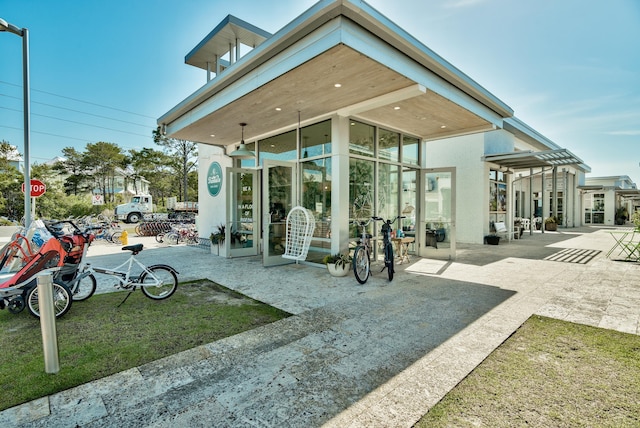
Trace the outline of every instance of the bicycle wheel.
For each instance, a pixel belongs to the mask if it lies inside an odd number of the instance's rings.
[[[163,266],[152,266],[147,268],[147,271],[143,272],[140,277],[141,289],[144,295],[155,300],[160,300],[168,298],[176,291],[178,283],[176,275],[170,268]]]
[[[370,262],[368,253],[364,247],[359,246],[355,248],[353,259],[353,266],[354,274],[357,280],[360,284],[364,284],[367,280],[369,276],[370,272]]]
[[[89,274],[89,275],[82,277],[76,285],[72,289],[72,299],[75,301],[82,301],[87,299],[91,297],[95,292],[97,285],[96,279],[93,274]]]
[[[165,233],[163,232],[156,234],[155,238],[158,243],[163,243],[164,241],[164,239]]]
[[[392,281],[394,274],[394,259],[393,248],[390,242],[385,247],[385,264],[387,269],[389,282],[390,281]]]
[[[179,240],[179,235],[176,233],[168,233],[167,235],[166,233],[163,239],[167,244],[172,245],[177,245]]]
[[[121,231],[117,231],[110,235],[110,241],[115,244],[120,244],[122,243],[121,239],[122,233]]]
[[[53,286],[53,290],[54,310],[56,318],[60,317],[69,311],[72,303],[72,294],[66,285],[54,281]],[[38,297],[38,288],[36,284],[27,291],[27,306],[32,316],[39,318],[40,316],[40,311]]]

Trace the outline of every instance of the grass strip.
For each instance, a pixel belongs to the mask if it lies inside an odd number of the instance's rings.
[[[121,292],[96,295],[85,301],[73,303],[70,311],[58,320],[56,325],[60,366],[58,374],[45,374],[42,338],[39,320],[31,316],[26,309],[19,314],[12,314],[5,310],[0,312],[0,345],[3,355],[0,365],[0,410],[45,396],[198,346],[230,336],[288,317],[289,314],[207,280],[201,280],[180,284],[175,294],[166,300],[154,301],[135,291],[122,306],[118,307],[127,294]]]
[[[526,426],[549,427],[640,427],[640,336],[533,315],[507,340],[489,356],[438,403],[417,423],[416,427],[522,427]]]

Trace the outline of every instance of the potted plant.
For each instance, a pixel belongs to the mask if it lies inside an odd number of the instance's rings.
[[[545,230],[550,231],[556,231],[557,229],[557,222],[555,217],[553,216],[546,218],[544,224],[545,222]]]
[[[220,224],[217,229],[212,232],[210,236],[211,244],[211,252],[219,255],[219,246],[223,244],[225,240],[225,224]]]
[[[332,254],[334,255],[329,254],[324,257],[323,261],[326,265],[328,270],[331,275],[339,277],[347,275],[350,270],[352,259],[350,255],[340,253]]]
[[[493,234],[489,234],[491,235],[486,235],[484,238],[484,242],[485,244],[494,245],[499,245],[500,236]]]
[[[624,225],[628,217],[628,213],[626,207],[622,206],[618,208],[617,207],[615,221],[616,225]]]

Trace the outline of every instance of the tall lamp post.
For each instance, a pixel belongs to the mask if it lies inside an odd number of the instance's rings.
[[[23,75],[24,129],[24,209],[25,227],[29,227],[31,220],[30,169],[30,158],[29,154],[30,148],[30,102],[29,79],[29,53],[28,28],[19,28],[12,24],[8,23],[0,17],[0,32],[8,31],[21,37],[23,46]]]

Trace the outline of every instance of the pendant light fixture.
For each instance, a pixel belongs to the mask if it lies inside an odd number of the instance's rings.
[[[242,128],[242,136],[239,148],[228,155],[234,158],[241,159],[245,159],[254,158],[255,154],[251,151],[247,149],[244,140],[244,127],[248,124],[244,123],[239,124]]]

